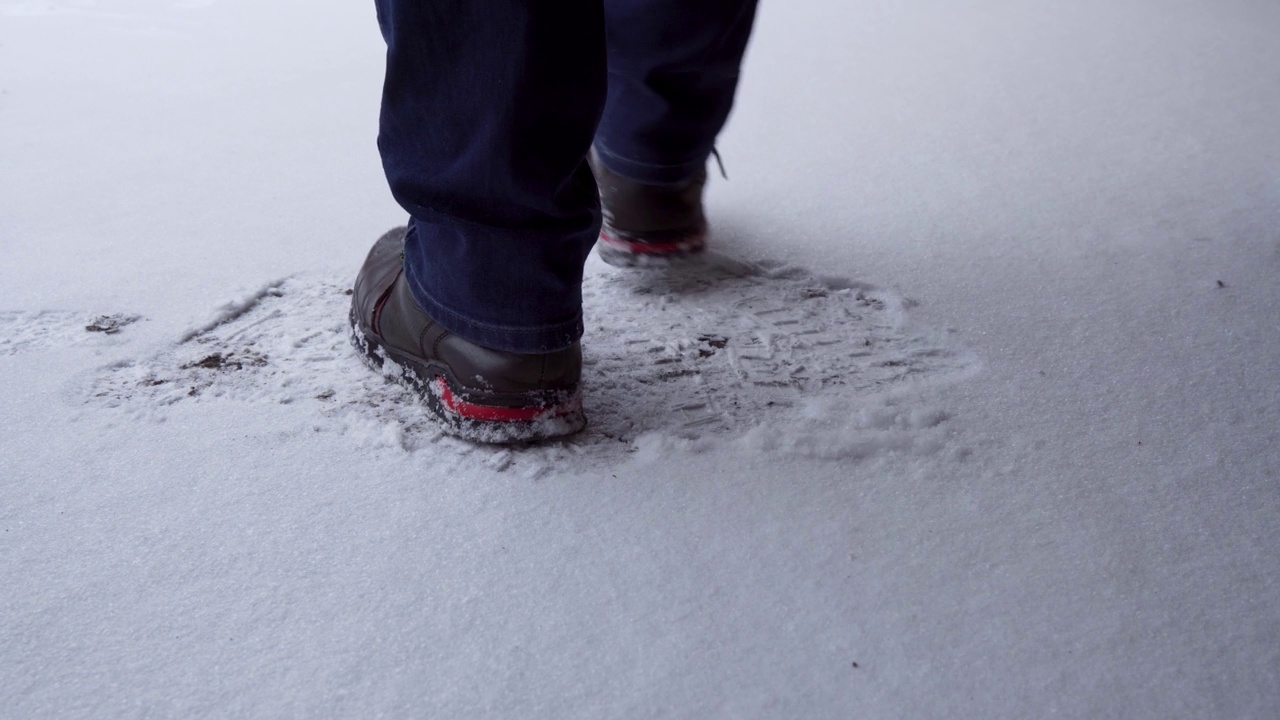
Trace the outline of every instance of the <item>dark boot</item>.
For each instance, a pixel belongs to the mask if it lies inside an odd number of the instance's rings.
[[[683,258],[700,252],[705,248],[707,224],[703,210],[702,195],[706,179],[705,169],[684,182],[669,184],[645,184],[621,176],[606,168],[593,150],[589,159],[600,193],[603,221],[597,247],[601,258],[612,265],[626,267]]]
[[[543,354],[520,354],[487,349],[454,335],[430,318],[412,297],[403,273],[403,244],[406,228],[396,228],[383,235],[374,245],[355,281],[351,314],[352,341],[367,364],[391,378],[411,387],[426,400],[427,407],[449,433],[474,441],[504,443],[538,440],[571,434],[585,427],[579,384],[582,366],[580,344]]]

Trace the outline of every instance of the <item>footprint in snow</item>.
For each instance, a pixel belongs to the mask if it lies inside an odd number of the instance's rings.
[[[44,349],[56,349],[103,344],[103,338],[118,334],[128,326],[140,320],[140,316],[122,313],[102,315],[64,311],[0,311],[0,357]]]
[[[91,401],[160,420],[175,403],[296,403],[317,419],[315,430],[343,434],[364,444],[413,451],[430,447],[432,464],[445,459],[474,462],[478,452],[492,470],[519,468],[535,478],[569,460],[583,471],[675,445],[697,448],[744,439],[760,449],[788,450],[814,456],[863,456],[881,449],[903,449],[945,421],[945,414],[875,399],[906,383],[957,375],[972,365],[969,355],[909,326],[905,301],[891,292],[844,279],[822,278],[794,267],[740,261],[713,253],[685,266],[623,271],[591,258],[585,278],[584,401],[590,424],[582,434],[563,441],[518,449],[474,447],[441,434],[408,391],[365,369],[348,343],[347,312],[351,296],[346,278],[295,277],[279,281],[224,306],[170,348],[148,359],[114,365],[92,383]],[[869,404],[877,409],[850,421],[855,431],[895,433],[884,441],[813,445],[814,427]]]

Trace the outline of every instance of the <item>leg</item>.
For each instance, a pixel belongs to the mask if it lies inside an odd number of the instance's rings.
[[[641,183],[666,184],[683,182],[701,171],[732,105],[741,63],[754,20],[756,0],[605,0],[609,82],[608,99],[594,146],[602,164],[619,175]]]
[[[430,316],[454,334],[487,348],[523,353],[546,352],[571,345],[581,334],[581,269],[598,233],[599,215],[595,184],[585,161],[605,99],[605,52],[601,0],[558,0],[544,3],[519,0],[377,0],[378,16],[388,49],[378,147],[394,197],[413,216],[404,244],[406,280],[414,298]]]
[[[603,13],[599,0],[559,0],[553,3],[529,3],[522,0],[377,0],[378,17],[389,49],[378,146],[394,197],[412,216],[409,227],[390,231],[375,242],[352,287],[351,339],[368,365],[417,391],[446,432],[481,442],[523,442],[570,434],[585,426],[580,390],[581,285],[583,265],[598,233],[600,217],[596,188],[586,158],[606,95]]]

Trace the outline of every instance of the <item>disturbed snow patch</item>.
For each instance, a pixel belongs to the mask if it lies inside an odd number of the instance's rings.
[[[757,449],[825,458],[858,458],[883,450],[934,451],[944,439],[944,413],[903,400],[889,391],[929,379],[954,376],[972,365],[968,355],[909,325],[904,300],[891,292],[845,279],[820,277],[793,267],[739,261],[713,254],[684,266],[621,271],[591,260],[583,287],[588,324],[584,342],[584,392],[589,429],[571,439],[525,448],[477,447],[442,435],[409,391],[365,369],[348,342],[349,284],[333,279],[298,277],[271,283],[221,307],[155,357],[115,364],[92,382],[91,399],[148,420],[162,421],[177,403],[297,404],[310,431],[342,434],[361,445],[413,451],[431,447],[430,462],[482,463],[495,471],[516,467],[535,477],[570,459],[581,470],[631,457],[656,457],[675,449],[697,451],[729,440]]]
[[[103,315],[64,311],[0,311],[0,357],[16,354],[33,350],[51,348],[66,349],[94,344],[103,345],[103,336],[115,335],[131,324],[141,319],[140,316],[122,313]]]

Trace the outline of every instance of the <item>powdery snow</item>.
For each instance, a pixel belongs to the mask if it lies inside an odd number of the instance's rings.
[[[162,346],[153,357],[115,362],[90,381],[83,396],[145,422],[164,422],[175,403],[242,405],[246,413],[262,403],[301,406],[296,417],[306,430],[425,455],[423,462],[460,473],[479,462],[492,469],[539,474],[570,468],[578,472],[603,471],[664,440],[684,440],[677,445],[709,452],[739,438],[760,449],[785,449],[827,457],[864,456],[881,447],[913,447],[914,432],[939,427],[947,415],[909,405],[900,414],[857,410],[868,402],[880,404],[891,389],[971,374],[977,361],[948,340],[912,329],[903,300],[891,292],[841,278],[820,278],[797,267],[733,259],[715,252],[685,266],[622,271],[591,259],[583,295],[596,314],[585,340],[584,381],[590,429],[571,438],[516,450],[474,446],[442,435],[409,390],[361,368],[348,342],[349,281],[299,276],[276,282],[221,305],[209,319]],[[890,431],[881,438],[819,429],[853,413],[861,430]],[[68,332],[46,332],[46,347],[55,347],[81,325],[74,317]]]
[[[346,291],[370,242],[404,217],[386,193],[374,147],[382,45],[366,3],[224,0],[0,0],[0,421],[0,717],[49,717],[1233,717],[1274,718],[1280,694],[1280,96],[1280,4],[1247,0],[764,4],[733,121],[719,143],[732,179],[709,187],[714,255],[688,270],[625,272],[592,260],[587,272],[586,433],[527,449],[472,446],[439,434],[404,390],[363,367],[346,341]]]

